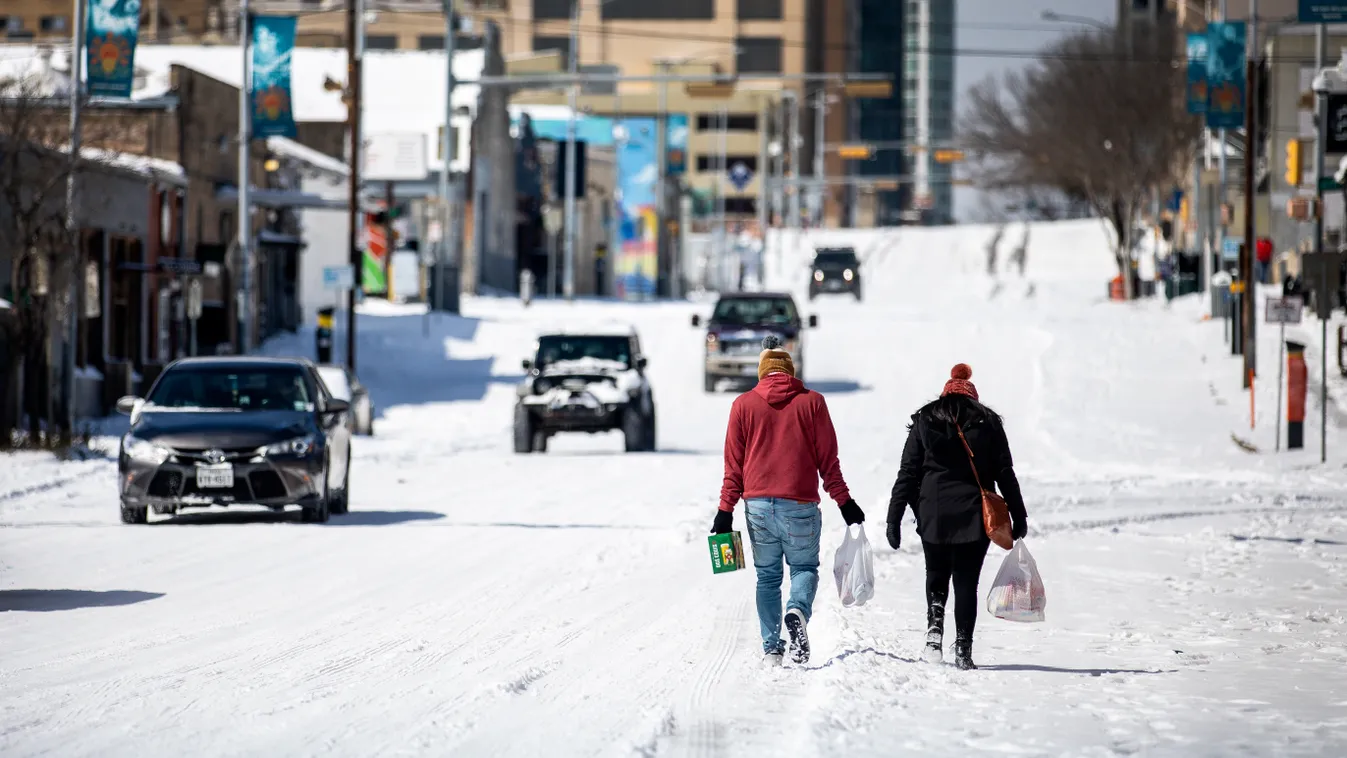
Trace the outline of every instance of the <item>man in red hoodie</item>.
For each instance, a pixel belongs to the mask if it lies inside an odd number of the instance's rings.
[[[789,634],[792,660],[798,664],[809,661],[807,626],[818,584],[819,546],[821,527],[818,485],[820,476],[829,495],[839,504],[847,525],[862,523],[865,514],[851,497],[839,466],[837,437],[823,396],[807,389],[795,375],[793,360],[774,335],[764,339],[758,372],[759,385],[737,398],[731,409],[724,451],[724,476],[720,504],[711,531],[718,534],[732,531],[733,508],[742,497],[746,503],[748,529],[757,577],[757,606],[767,665],[781,665],[786,648],[781,638],[781,586],[784,578],[783,561],[791,568],[791,586],[784,622]]]

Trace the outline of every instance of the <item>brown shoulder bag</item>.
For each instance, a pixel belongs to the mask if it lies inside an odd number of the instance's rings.
[[[987,534],[992,542],[1003,549],[1010,550],[1014,544],[1011,519],[1006,502],[1000,495],[982,486],[972,451],[961,428],[956,423],[956,429],[970,462],[976,482],[980,491],[984,525]]]

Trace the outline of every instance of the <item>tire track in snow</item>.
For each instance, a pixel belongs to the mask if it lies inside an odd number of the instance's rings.
[[[675,723],[689,725],[688,731],[678,730],[683,740],[677,754],[698,757],[718,755],[721,751],[720,739],[723,726],[714,707],[717,699],[717,687],[738,646],[738,641],[749,600],[746,594],[734,604],[730,613],[717,616],[713,644],[707,650],[714,650],[712,657],[703,669],[689,695],[684,708],[685,716]]]

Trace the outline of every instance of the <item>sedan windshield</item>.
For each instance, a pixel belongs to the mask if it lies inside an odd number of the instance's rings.
[[[538,345],[538,350],[535,365],[540,370],[550,365],[574,362],[595,362],[606,363],[624,369],[629,368],[631,363],[631,340],[624,336],[554,336],[540,337]]]
[[[791,325],[798,322],[798,315],[792,300],[788,298],[733,298],[723,299],[718,302],[712,316],[712,321],[719,324],[738,325],[754,325],[758,324]]]
[[[301,370],[290,366],[238,368],[180,367],[169,370],[160,378],[148,399],[149,405],[159,408],[255,411],[312,411],[314,400]]]

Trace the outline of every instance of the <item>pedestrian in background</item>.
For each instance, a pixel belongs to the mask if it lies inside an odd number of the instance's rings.
[[[732,532],[733,509],[741,498],[745,500],[747,525],[757,578],[756,601],[766,665],[781,666],[787,647],[781,638],[783,562],[791,568],[790,593],[784,620],[790,639],[789,651],[794,663],[808,662],[810,650],[807,628],[817,590],[821,525],[818,484],[820,478],[848,525],[864,522],[864,513],[850,495],[839,465],[837,437],[823,396],[807,389],[796,376],[792,358],[774,335],[763,340],[756,387],[735,400],[730,413],[724,449],[724,474],[720,504],[711,531],[716,534]]]
[[[897,551],[901,543],[901,522],[907,506],[912,507],[925,558],[928,632],[923,656],[932,663],[943,660],[944,617],[952,579],[955,596],[955,665],[962,670],[977,668],[970,656],[977,614],[979,577],[990,542],[984,523],[980,482],[995,483],[1011,513],[1013,538],[1020,539],[1027,533],[1026,512],[1000,416],[979,401],[970,366],[955,365],[940,397],[914,413],[889,505],[886,534],[890,546]]]

